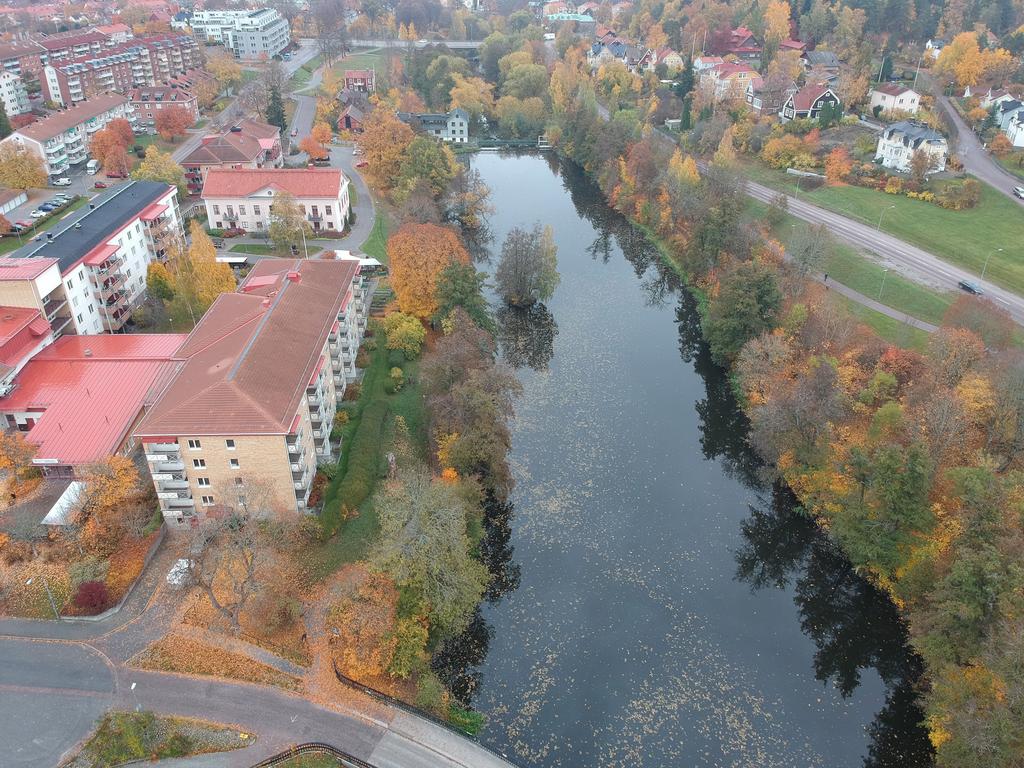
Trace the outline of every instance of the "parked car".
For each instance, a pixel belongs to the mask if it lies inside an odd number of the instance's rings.
[[[983,295],[984,292],[982,288],[975,283],[965,280],[963,280],[958,283],[959,288],[973,295]]]
[[[1017,198],[1024,199],[1024,187],[1017,186],[1013,188],[1013,193]]]
[[[33,226],[33,222],[28,221],[24,220],[19,220],[15,222],[15,225],[20,226],[23,230],[31,228]]]
[[[105,176],[109,179],[119,179],[126,178],[127,174],[123,173],[113,172],[106,172]]]
[[[51,212],[57,207],[48,203],[44,203],[39,205],[37,209],[42,212],[47,213]]]
[[[16,223],[11,224],[11,232],[15,233],[19,233],[28,228],[20,223],[14,222]]]
[[[38,209],[34,209],[36,210],[31,211],[30,216],[33,218],[41,218],[47,215],[45,211]]]
[[[60,177],[52,181],[53,186],[71,186],[71,179],[67,177]]]
[[[299,134],[298,133],[297,129],[292,129],[291,133],[290,134],[291,137],[295,137]]]
[[[356,162],[355,167],[359,169],[364,168],[368,166],[368,162],[364,160],[363,161]]]
[[[100,181],[98,181],[94,183],[94,188],[99,189],[104,189],[108,187],[107,183]]]

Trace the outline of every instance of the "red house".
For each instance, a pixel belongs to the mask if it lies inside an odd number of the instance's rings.
[[[361,70],[346,70],[344,74],[345,88],[366,93],[370,93],[375,91],[375,70],[371,69],[363,69]]]

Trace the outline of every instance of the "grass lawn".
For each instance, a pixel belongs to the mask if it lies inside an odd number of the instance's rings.
[[[80,753],[66,765],[70,768],[117,765],[131,761],[148,761],[163,758],[175,758],[242,748],[253,742],[252,736],[227,727],[190,719],[159,715],[149,712],[113,712],[106,714],[100,721],[94,734],[84,745]]]
[[[134,140],[134,144],[141,145],[144,149],[154,144],[160,151],[168,153],[174,152],[181,144],[186,137],[181,137],[175,142],[169,142],[163,139],[157,134],[149,135],[136,136]],[[141,160],[131,153],[130,158],[136,161]]]
[[[926,348],[929,333],[913,327],[875,311],[838,294],[834,294],[834,298],[847,308],[850,314],[871,328],[883,339],[892,343],[897,346],[922,351]]]
[[[881,303],[918,319],[939,325],[946,310],[956,297],[954,293],[943,293],[929,289],[892,271],[886,274],[884,267],[869,256],[858,252],[854,247],[836,240],[833,251],[821,269],[829,275],[829,279],[840,283],[872,299],[879,300],[879,293],[881,289]],[[809,226],[804,222],[789,214],[773,231],[773,236],[785,245],[789,244],[796,232]],[[761,217],[768,206],[751,200],[748,207],[755,216]]]
[[[274,246],[269,244],[249,243],[241,243],[230,246],[229,251],[256,255],[275,255],[276,253]],[[319,252],[323,249],[318,246],[308,245],[307,250],[309,254],[314,254]]]
[[[341,59],[336,60],[330,69],[340,78],[343,78],[345,70],[373,69],[378,76],[384,67],[384,59],[379,53],[373,52],[362,52],[351,54]]]
[[[378,259],[383,265],[388,263],[386,248],[386,244],[388,236],[389,224],[386,216],[378,207],[376,214],[374,225],[367,239],[362,245],[362,250],[367,256]]]
[[[987,279],[1017,293],[1024,294],[1024,262],[1018,257],[1019,244],[1024,241],[1024,213],[1016,203],[983,183],[981,201],[974,209],[963,211],[946,210],[932,204],[874,190],[850,186],[823,186],[815,190],[798,192],[800,198],[875,227],[882,217],[881,229],[901,239],[914,244],[947,261],[980,275],[987,258],[991,256],[986,275]],[[744,169],[754,180],[796,195],[797,179],[757,164],[747,164]]]
[[[1024,180],[1024,150],[1014,152],[1006,156],[1001,158],[993,156],[1000,165],[1006,170]]]
[[[306,754],[294,756],[276,764],[278,768],[339,768],[342,764],[335,758],[329,755]]]

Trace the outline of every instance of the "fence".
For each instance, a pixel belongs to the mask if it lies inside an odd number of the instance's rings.
[[[326,755],[336,758],[344,768],[374,768],[376,767],[328,744],[324,743],[307,743],[294,746],[288,750],[266,759],[253,766],[252,768],[269,768],[280,764],[295,757],[303,755]]]

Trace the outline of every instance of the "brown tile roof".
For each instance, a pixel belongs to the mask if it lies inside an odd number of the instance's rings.
[[[247,118],[241,120],[235,124],[235,127],[241,128],[243,133],[259,138],[267,139],[272,138],[277,138],[280,134],[280,130],[278,127],[252,119]]]
[[[804,112],[810,110],[814,103],[824,94],[831,91],[830,87],[825,84],[807,84],[792,96],[794,108],[797,112]]]
[[[0,60],[5,60],[31,54],[40,54],[45,52],[45,49],[40,45],[34,42],[26,41],[0,45]]]
[[[100,32],[93,31],[77,34],[53,35],[43,38],[38,41],[40,45],[48,51],[57,51],[80,44],[97,42],[103,43],[109,40],[108,36]]]
[[[93,97],[66,110],[55,113],[15,132],[26,137],[42,142],[59,135],[71,128],[129,101],[123,96],[115,93],[111,93]]]
[[[238,293],[221,294],[176,354],[186,361],[135,431],[141,436],[288,434],[303,398],[307,385],[318,364],[326,341],[358,266],[353,260],[336,261],[263,259],[254,266]]]
[[[340,194],[344,178],[342,170],[335,168],[295,169],[243,169],[213,168],[209,172],[205,181],[202,194],[203,198],[214,197],[239,197],[249,195],[268,187],[288,191],[297,198],[337,198]]]
[[[257,139],[243,134],[227,134],[214,138],[199,146],[182,161],[182,166],[201,165],[218,165],[228,163],[252,162],[264,151]]]
[[[912,89],[897,83],[884,83],[886,84],[876,85],[873,89],[874,91],[895,97],[908,92],[912,92]]]

